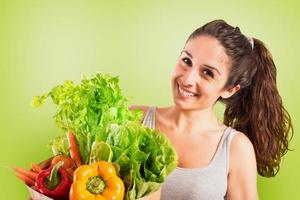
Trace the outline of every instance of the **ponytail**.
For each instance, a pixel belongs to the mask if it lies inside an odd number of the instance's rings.
[[[289,149],[289,142],[293,135],[293,129],[290,116],[284,107],[276,85],[276,68],[270,53],[263,43],[259,40],[253,38],[254,42],[254,46],[248,63],[255,73],[248,73],[252,78],[251,82],[230,98],[223,101],[225,104],[224,123],[246,134],[251,141],[254,147],[256,156],[258,173],[265,177],[271,177],[276,175],[279,170],[282,157],[286,154]],[[291,130],[291,135],[289,134]]]

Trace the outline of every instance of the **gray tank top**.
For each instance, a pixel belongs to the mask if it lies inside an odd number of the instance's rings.
[[[207,166],[199,168],[186,168],[176,167],[170,175],[166,177],[165,181],[162,186],[161,200],[215,200],[226,199],[227,183],[228,170],[229,148],[230,142],[235,133],[235,129],[228,127],[225,131],[220,141],[224,138],[223,143],[219,145],[217,150],[211,162]],[[153,129],[155,128],[155,113],[156,107],[150,107],[147,112],[145,116],[143,121],[143,125]]]

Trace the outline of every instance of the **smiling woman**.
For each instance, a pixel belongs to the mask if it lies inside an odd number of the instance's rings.
[[[230,58],[226,55],[225,50],[218,40],[210,36],[204,35],[187,42],[179,58],[174,71],[172,79],[174,95],[173,93],[174,102],[188,109],[203,109],[215,103],[219,96],[227,97],[239,89],[239,85],[229,91],[225,90],[221,90],[225,83],[229,73],[231,63]],[[193,105],[184,103],[186,102],[181,103],[181,100],[194,100]],[[192,97],[194,98],[187,98]]]
[[[132,106],[132,109],[140,109],[144,111],[145,115],[142,123],[150,128],[157,129],[166,134],[176,150],[179,158],[178,166],[166,180],[162,187],[161,194],[161,200],[172,200],[187,199],[191,200],[208,199],[228,199],[233,200],[238,199],[253,200],[258,199],[256,173],[268,178],[277,174],[282,157],[288,150],[289,142],[293,131],[290,116],[283,106],[276,84],[276,68],[270,53],[262,42],[255,38],[249,38],[242,34],[238,27],[233,27],[222,20],[214,20],[195,30],[188,39],[178,59],[171,80],[174,105],[164,107]],[[215,104],[219,101],[225,104],[224,122],[219,121],[213,112]]]

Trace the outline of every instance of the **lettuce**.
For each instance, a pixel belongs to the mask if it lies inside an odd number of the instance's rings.
[[[165,177],[170,174],[177,164],[177,156],[171,144],[168,140],[165,135],[156,130],[152,130],[135,122],[128,121],[122,125],[112,124],[106,128],[106,132],[96,135],[96,140],[94,141],[91,153],[92,162],[103,160],[113,162],[118,170],[117,171],[124,181],[126,188],[126,195],[125,199],[131,200],[143,197],[156,191],[164,181]]]
[[[75,85],[72,81],[68,80],[61,84],[55,87],[49,92],[39,96],[35,96],[32,103],[33,107],[38,107],[43,106],[47,98],[51,98],[57,109],[54,118],[56,125],[63,130],[72,130],[75,134],[76,138],[79,143],[80,154],[84,163],[88,163],[92,143],[95,139],[96,133],[101,133],[109,123],[121,124],[126,121],[140,121],[142,115],[141,111],[132,111],[128,110],[127,105],[128,100],[122,96],[118,77],[113,77],[107,74],[95,73],[92,78],[84,77],[79,84]],[[52,140],[52,148],[56,149],[55,144],[59,143]]]
[[[52,149],[53,154],[56,155],[62,154],[63,155],[67,155],[69,154],[68,145],[67,137],[63,136],[60,136],[56,138],[52,140],[51,140],[48,146]]]
[[[165,177],[170,174],[177,165],[177,156],[171,144],[168,140],[165,135],[156,130],[152,130],[137,123],[133,122],[128,122],[121,126],[118,131],[109,132],[106,143],[112,145],[112,149],[115,154],[112,161],[117,164],[121,165],[121,169],[126,164],[130,166],[128,170],[127,167],[120,171],[120,175],[124,177],[124,179],[128,180],[127,185],[127,193],[126,199],[134,199],[143,197],[156,191],[164,181]],[[121,150],[122,154],[118,154]]]

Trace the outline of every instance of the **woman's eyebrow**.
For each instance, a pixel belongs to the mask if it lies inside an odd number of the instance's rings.
[[[187,52],[189,51],[183,50],[182,49],[181,54],[184,52],[185,53],[192,58],[194,57],[190,54],[192,53]]]
[[[221,75],[220,71],[215,67],[205,64],[204,65],[204,66],[216,71],[219,75]],[[181,54],[184,53],[185,53],[192,58],[193,58],[192,54],[185,50],[183,50],[182,49]]]

